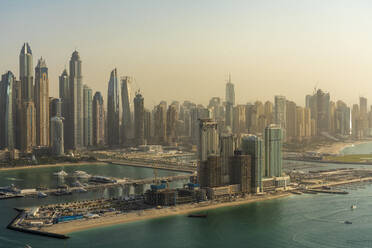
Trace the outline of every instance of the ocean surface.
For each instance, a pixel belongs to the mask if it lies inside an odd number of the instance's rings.
[[[43,199],[22,198],[0,201],[0,247],[23,247],[27,243],[34,248],[99,247],[160,247],[164,248],[185,247],[284,247],[308,247],[312,248],[333,247],[372,247],[372,185],[365,184],[357,186],[349,186],[344,189],[351,193],[347,195],[329,195],[325,194],[311,195],[299,195],[267,201],[254,203],[233,207],[227,207],[208,211],[208,218],[204,219],[188,218],[182,215],[129,223],[77,232],[69,234],[71,238],[67,240],[59,240],[15,232],[4,228],[16,214],[14,207],[26,207],[59,202],[125,195],[145,190],[148,186],[139,189],[129,188],[99,190],[92,192],[63,197],[50,197]],[[55,167],[26,170],[8,171],[0,172],[0,187],[13,183],[22,188],[33,187],[40,185],[52,186],[61,183],[52,174],[61,168]],[[90,174],[134,178],[142,178],[153,177],[153,169],[114,165],[87,165],[85,166],[71,166],[63,168],[68,174],[76,170],[84,170]],[[300,162],[297,166],[312,167],[316,170],[331,168],[337,165],[325,164],[320,165]],[[158,170],[158,176],[179,174],[179,172]],[[372,143],[361,145],[364,153],[372,152]],[[353,146],[351,152],[360,153],[359,146]],[[172,187],[180,186],[183,182],[173,182]],[[359,165],[345,165],[342,167],[364,167]],[[350,210],[351,204],[357,204],[357,209]],[[354,224],[343,224],[347,220]],[[72,179],[65,178],[68,184]]]

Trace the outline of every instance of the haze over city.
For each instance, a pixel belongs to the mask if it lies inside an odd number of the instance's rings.
[[[1,1],[0,6],[0,27],[3,31],[0,71],[12,70],[18,78],[18,55],[24,41],[30,42],[35,58],[43,57],[49,67],[50,96],[58,96],[58,77],[67,66],[72,52],[77,49],[82,59],[83,81],[95,91],[106,92],[111,69],[117,67],[119,76],[131,76],[135,78],[134,88],[140,88],[146,98],[146,106],[152,106],[162,100],[190,100],[206,104],[211,97],[224,95],[225,84],[230,72],[236,88],[236,103],[259,100],[273,100],[274,95],[281,94],[303,106],[305,95],[311,93],[316,86],[330,92],[332,100],[342,99],[349,104],[357,102],[359,96],[372,97],[372,73],[370,69],[372,60],[372,35],[369,31],[372,23],[369,10],[372,5],[370,1],[189,1],[111,1]]]

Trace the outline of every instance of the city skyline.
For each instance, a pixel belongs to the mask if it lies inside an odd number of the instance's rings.
[[[151,3],[112,2],[108,4],[90,1],[88,13],[83,11],[86,6],[86,1],[78,1],[71,10],[69,2],[46,4],[42,1],[23,2],[3,1],[0,16],[0,25],[4,31],[11,34],[1,47],[2,60],[0,70],[4,73],[8,70],[19,76],[18,63],[16,57],[23,43],[27,40],[32,48],[34,58],[44,57],[48,63],[50,87],[50,96],[58,97],[58,77],[68,65],[69,56],[76,48],[84,62],[84,84],[88,85],[95,91],[105,92],[109,72],[116,66],[119,75],[128,75],[134,77],[133,90],[140,88],[146,97],[146,107],[156,105],[162,100],[189,100],[206,104],[211,97],[218,96],[223,97],[224,88],[230,72],[237,91],[236,102],[240,104],[257,100],[273,100],[273,95],[283,95],[304,107],[303,96],[316,86],[332,93],[332,99],[343,99],[348,105],[357,102],[359,96],[370,98],[372,75],[368,70],[372,61],[370,42],[372,38],[365,30],[370,26],[367,10],[371,3],[364,1],[352,3],[346,1],[332,2],[315,1],[296,3],[282,0],[280,4],[270,1],[264,3],[235,1],[231,3],[208,2],[189,4],[175,3],[167,1],[155,4]],[[32,16],[26,24],[16,20],[12,22],[6,21],[16,12],[27,17],[29,8],[33,9]],[[121,15],[121,9],[137,11],[138,17],[134,18],[133,14]],[[110,12],[110,16],[102,20],[101,9]],[[52,34],[47,40],[40,32]],[[206,9],[210,9],[208,16],[202,16]],[[166,94],[160,94],[159,89],[167,90]],[[38,30],[32,29],[33,26],[39,26]],[[195,92],[195,86],[201,89]],[[65,35],[68,28],[69,36]],[[94,16],[98,18],[86,18]]]

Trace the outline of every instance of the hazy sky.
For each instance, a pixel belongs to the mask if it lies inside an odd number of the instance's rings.
[[[120,76],[129,75],[136,78],[135,88],[140,88],[145,98],[145,106],[151,106],[162,100],[191,100],[205,105],[212,96],[224,97],[225,83],[229,72],[235,85],[237,103],[259,100],[273,100],[274,94],[282,94],[302,105],[306,94],[311,93],[316,86],[330,92],[332,100],[343,99],[349,104],[357,102],[360,94],[372,100],[372,1],[328,0],[260,0],[252,1],[184,0],[115,1],[111,0],[32,1],[0,0],[0,7],[0,73],[11,70],[19,77],[18,55],[24,41],[29,41],[34,57],[34,67],[40,55],[45,58],[49,68],[50,96],[58,96],[58,77],[68,62],[74,49],[79,51],[83,64],[83,81],[96,91],[101,91],[106,99],[108,81],[111,70],[116,67]]]

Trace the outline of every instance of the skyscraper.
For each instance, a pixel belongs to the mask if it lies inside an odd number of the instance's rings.
[[[51,118],[51,128],[50,126],[51,134],[51,146],[53,154],[58,155],[63,155],[64,153],[64,137],[63,130],[64,132],[63,123],[63,118],[61,117],[55,116]]]
[[[159,144],[163,144],[167,142],[166,130],[167,124],[167,103],[163,101],[160,104],[155,107],[154,121],[155,127],[155,134],[156,142]]]
[[[153,132],[152,131],[152,126],[153,122],[152,121],[152,116],[150,111],[146,109],[144,111],[144,137],[146,141],[146,143],[150,143],[151,141]]]
[[[35,98],[36,118],[36,144],[39,146],[49,146],[49,88],[48,69],[45,60],[42,58],[40,58],[37,65],[35,69],[35,92],[34,94]]]
[[[15,111],[16,111],[14,98],[13,91],[15,78],[12,72],[9,71],[3,75],[2,75],[0,87],[0,148],[6,148],[10,150],[14,149],[15,145],[15,134],[14,129],[15,119]]]
[[[72,54],[70,61],[70,67],[69,88],[70,92],[69,97],[69,110],[68,125],[67,129],[68,133],[67,135],[68,139],[68,147],[71,149],[78,149],[82,147],[83,143],[83,108],[82,103],[83,99],[82,68],[82,62],[80,59],[79,53],[75,50]]]
[[[230,172],[230,184],[240,184],[241,190],[241,192],[247,193],[251,193],[252,191],[252,181],[251,156],[246,154],[242,154],[242,152],[240,151],[235,151],[233,156],[229,156]]]
[[[122,109],[122,121],[121,126],[122,124],[121,130],[122,136],[121,134],[123,144],[128,143],[129,140],[132,139],[133,133],[132,116],[131,112],[132,110],[131,101],[132,97],[131,94],[131,90],[132,78],[128,76],[126,76],[121,78],[121,87]]]
[[[135,133],[134,131],[135,136],[135,140],[137,145],[143,145],[145,144],[144,133],[144,99],[140,92],[137,92],[135,97],[134,100],[134,121]]]
[[[176,126],[177,128],[178,115],[178,111],[176,105],[172,104],[170,105],[169,106],[167,112],[167,122],[166,120],[167,126],[167,135],[168,143],[176,142],[177,137]]]
[[[34,97],[33,74],[33,61],[32,52],[30,47],[28,43],[24,43],[20,55],[20,75],[22,94],[22,102],[21,125],[21,149],[24,151],[29,152],[32,147],[36,145],[36,114],[34,102]]]
[[[62,103],[62,115],[67,121],[67,116],[69,112],[69,107],[68,103],[70,94],[69,81],[69,77],[67,72],[66,69],[65,69],[59,77],[59,98],[61,99]]]
[[[105,120],[105,116],[103,98],[100,92],[96,92],[93,98],[92,110],[93,112],[93,145],[97,146],[98,145],[103,145],[104,143]]]
[[[231,83],[231,76],[229,76],[229,79],[226,85],[226,102],[231,104],[234,105],[235,105],[235,97],[234,84]]]
[[[214,155],[219,154],[219,138],[217,128],[217,123],[213,121],[210,119],[200,119],[199,122],[199,129],[198,156],[198,160],[201,161],[206,161],[209,155]]]
[[[228,184],[230,180],[229,175],[230,171],[229,164],[229,158],[234,155],[235,148],[234,135],[230,133],[228,133],[220,136],[220,146],[219,144],[220,150],[221,165],[222,173],[221,171],[222,177],[222,181],[224,184]]]
[[[92,89],[90,88],[86,85],[84,85],[83,88],[83,122],[84,126],[83,131],[84,135],[84,139],[83,143],[85,147],[92,146],[93,142],[92,131],[93,126],[92,113]]]
[[[118,83],[117,72],[116,67],[111,73],[108,87],[107,108],[107,135],[108,145],[111,146],[115,146],[119,145],[120,141],[119,122],[119,100]]]
[[[274,120],[275,124],[279,125],[282,128],[283,132],[283,137],[286,137],[286,130],[287,126],[286,121],[286,100],[285,96],[283,96],[277,95],[279,96],[275,96],[275,105]]]
[[[282,177],[282,150],[281,152],[282,146],[282,130],[279,126],[275,125],[269,125],[265,130],[265,137],[264,135],[265,143],[265,163],[264,176],[269,177]]]
[[[262,191],[262,187],[263,163],[263,156],[264,152],[262,139],[258,137],[253,135],[248,135],[250,136],[244,136],[242,139],[241,145],[241,149],[243,154],[250,155],[251,159],[251,162],[252,192],[260,192]]]

